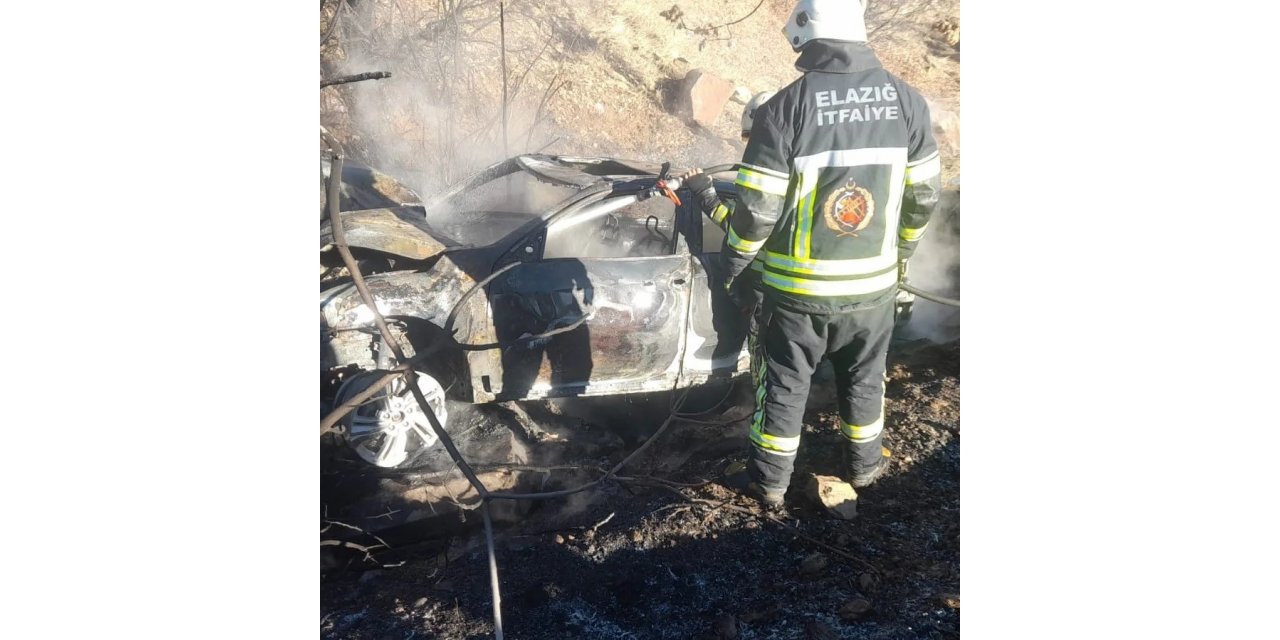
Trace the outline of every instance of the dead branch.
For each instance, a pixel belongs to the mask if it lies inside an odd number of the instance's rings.
[[[344,418],[347,414],[363,405],[386,386],[399,377],[404,373],[440,350],[441,346],[433,345],[402,364],[388,371],[368,388],[352,397],[334,409],[321,420],[320,427],[321,435],[333,431],[338,422]]]
[[[326,520],[326,526],[320,530],[321,534],[327,531],[334,525],[339,526],[356,531],[357,532],[370,537],[378,541],[384,548],[391,549],[390,545],[386,543],[383,539],[356,526],[337,521],[330,520]]]
[[[381,71],[367,72],[353,75],[343,76],[337,78],[326,80],[322,80],[320,86],[322,88],[330,86],[375,79],[383,79],[391,77],[391,72]]]
[[[321,47],[331,38],[340,22],[343,11],[346,6],[346,0],[337,0],[335,9],[330,21],[330,25],[320,42]]]
[[[489,554],[491,588],[493,596],[493,612],[495,627],[495,637],[499,640],[503,639],[500,604],[500,590],[492,530],[487,498],[491,495],[463,457],[437,417],[417,384],[417,375],[411,367],[402,373],[408,388],[428,420],[429,424],[457,467],[466,477],[469,483],[479,493]],[[342,154],[334,153],[331,160],[331,169],[328,187],[329,209],[334,245],[338,250],[364,303],[370,310],[383,339],[391,349],[397,360],[402,362],[406,359],[398,341],[387,325],[364,281],[363,276],[347,244],[338,199],[343,159]]]
[[[661,437],[674,422],[676,417],[674,411],[649,438],[613,467],[601,478],[572,489],[540,493],[515,494],[511,493],[491,493],[485,496],[489,499],[526,500],[531,499],[545,499],[563,497],[584,491],[611,479],[616,479],[616,474],[629,463],[636,458]],[[690,392],[686,389],[675,403],[678,410]]]
[[[752,10],[743,17],[733,21],[719,25],[690,28],[684,25],[682,20],[680,26],[685,29],[698,34],[704,35],[716,32],[721,28],[731,26],[742,22],[754,15],[763,4],[764,0],[761,0]]]
[[[613,519],[617,512],[611,512],[608,517],[597,523],[588,530],[594,532],[601,526],[607,523]]]
[[[505,14],[504,3],[499,1],[499,18],[501,45],[502,100],[501,110],[502,126],[502,141],[503,157],[508,157],[508,86],[505,29]]]

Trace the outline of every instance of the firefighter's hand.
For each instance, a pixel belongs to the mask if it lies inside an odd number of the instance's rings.
[[[679,176],[683,184],[689,188],[694,194],[700,194],[713,187],[712,178],[706,174],[702,173],[700,169],[695,168],[685,172]]]
[[[737,284],[726,282],[725,287],[734,306],[745,316],[750,316],[754,313],[757,302],[754,295],[749,286],[742,284]],[[741,282],[743,278],[739,278],[737,282]]]

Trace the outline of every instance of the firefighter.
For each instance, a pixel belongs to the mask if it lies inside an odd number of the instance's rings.
[[[756,406],[750,427],[749,493],[769,506],[781,505],[793,468],[811,376],[824,356],[834,364],[847,480],[856,488],[870,485],[887,469],[889,450],[882,447],[885,373],[899,274],[923,234],[937,202],[940,186],[940,162],[926,103],[916,90],[883,68],[866,41],[863,0],[799,0],[783,31],[799,56],[795,65],[804,74],[759,107],[736,179],[740,200],[732,212],[721,257],[731,297],[743,295],[729,284],[762,254],[765,322],[760,330],[765,362],[756,379]]]

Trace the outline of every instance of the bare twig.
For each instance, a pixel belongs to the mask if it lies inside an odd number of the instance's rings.
[[[404,373],[437,352],[442,347],[434,346],[416,355],[400,365],[390,370],[365,390],[353,396],[342,404],[335,408],[326,416],[322,420],[320,424],[321,435],[333,431],[338,422],[349,413],[363,405],[385,387]]]
[[[543,151],[549,147],[556,142],[560,140],[560,136],[556,136],[536,150],[534,153],[539,153]]]
[[[386,543],[383,539],[356,526],[344,523],[339,521],[327,520],[326,522],[328,526],[321,529],[321,533],[326,532],[330,527],[335,525],[350,529],[377,540],[383,547],[390,549],[390,545]]]
[[[708,35],[716,33],[719,29],[740,23],[751,17],[763,4],[764,0],[760,0],[754,8],[744,16],[733,21],[718,25],[711,25],[695,27],[689,27],[679,15],[670,17],[671,20],[678,20],[677,27],[684,30],[700,35]],[[667,11],[660,14],[667,18]],[[728,40],[728,38],[716,38],[716,40]]]
[[[752,16],[762,5],[764,0],[761,0],[751,11],[741,18],[727,23],[710,27],[703,27],[692,29],[694,31],[698,33],[706,33],[713,32],[721,28],[740,23]]]
[[[617,472],[637,457],[662,436],[675,420],[675,415],[673,412],[648,439],[612,468],[601,478],[572,489],[540,493],[517,494],[507,493],[490,493],[486,498],[493,499],[523,500],[532,499],[543,499],[563,497],[581,492],[596,486],[616,476]],[[688,395],[687,389],[676,402],[677,410]]]
[[[322,88],[330,86],[355,82],[373,79],[382,79],[391,77],[392,73],[384,71],[376,71],[352,75],[326,80],[322,80],[320,86]]]
[[[601,526],[607,523],[613,519],[617,512],[611,512],[608,517],[592,526],[589,530],[593,532],[597,530]]]
[[[320,42],[321,47],[325,44],[335,32],[337,27],[341,21],[343,11],[346,6],[346,0],[337,0],[335,9],[329,27]]]
[[[499,16],[501,51],[502,95],[502,140],[503,158],[508,157],[508,104],[507,81],[506,46],[505,33],[505,15],[504,2],[499,1]]]

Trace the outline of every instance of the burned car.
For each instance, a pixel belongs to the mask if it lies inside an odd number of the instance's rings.
[[[747,322],[720,287],[719,258],[724,232],[701,213],[693,196],[673,181],[664,193],[661,166],[603,158],[578,158],[534,154],[517,156],[489,167],[429,202],[385,175],[359,165],[343,166],[340,213],[348,243],[380,311],[410,357],[430,351],[417,367],[420,389],[450,434],[449,404],[669,391],[747,372],[749,359],[745,346]],[[322,412],[369,388],[394,362],[332,244],[332,232],[326,219],[321,226],[321,362]],[[342,440],[365,462],[391,469],[414,468],[437,444],[434,432],[401,380],[344,418]],[[732,182],[716,180],[716,187],[726,198],[735,195]]]

